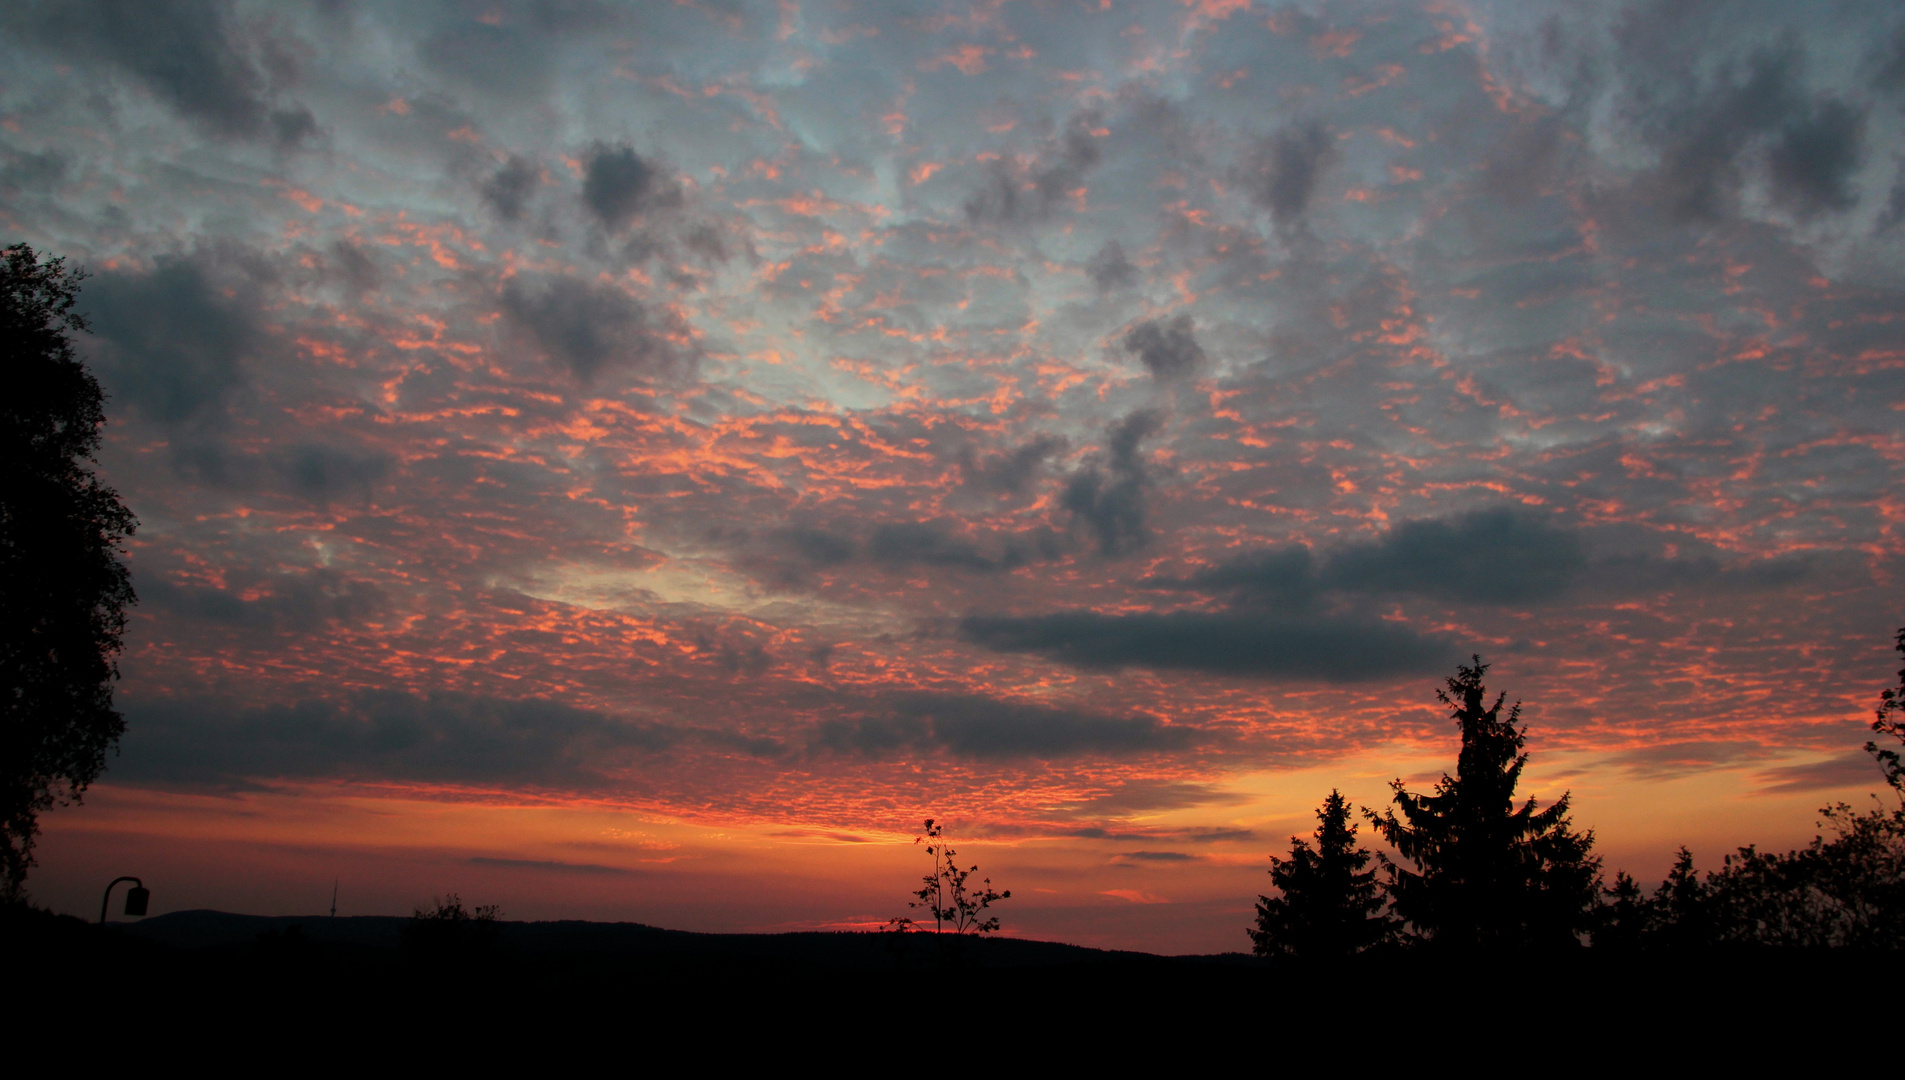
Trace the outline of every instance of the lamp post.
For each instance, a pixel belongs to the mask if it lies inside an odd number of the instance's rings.
[[[147,913],[150,894],[138,877],[123,876],[113,880],[107,887],[103,896],[99,924],[105,925],[111,890],[121,882],[133,882],[133,887],[127,891],[124,912],[128,916],[143,917]]]

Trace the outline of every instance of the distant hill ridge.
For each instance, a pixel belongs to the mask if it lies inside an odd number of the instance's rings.
[[[876,932],[704,933],[664,929],[637,923],[562,920],[497,922],[497,941],[504,949],[522,956],[718,958],[862,970],[889,969],[908,959],[924,959],[936,945],[931,934],[896,935]],[[259,916],[208,910],[189,910],[160,915],[138,923],[116,924],[123,932],[168,947],[186,950],[238,948],[288,934],[313,945],[382,951],[399,949],[409,918],[393,916]],[[986,967],[1050,967],[1107,964],[1248,963],[1242,953],[1202,957],[1168,957],[1143,952],[1106,950],[1053,942],[1000,937],[962,942],[966,957]]]

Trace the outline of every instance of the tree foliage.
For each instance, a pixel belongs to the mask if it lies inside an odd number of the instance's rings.
[[[1897,673],[1898,687],[1883,689],[1871,730],[1876,734],[1887,735],[1905,744],[1905,666],[1901,668]],[[1877,761],[1887,784],[1905,806],[1905,767],[1899,750],[1881,746],[1875,741],[1868,741],[1864,747]],[[1905,658],[1905,627],[1900,627],[1895,638],[1895,649]]]
[[[976,890],[968,886],[970,876],[978,871],[977,865],[961,869],[955,862],[956,853],[943,839],[943,828],[932,819],[925,819],[922,834],[915,838],[915,844],[924,844],[926,852],[933,860],[932,872],[922,877],[922,887],[914,892],[908,908],[924,911],[932,917],[934,933],[959,937],[978,936],[997,931],[1000,925],[1000,917],[988,914],[992,904],[1010,898],[1010,891],[995,891],[988,876]],[[900,917],[888,922],[897,930],[924,929],[924,918]]]
[[[1339,791],[1333,790],[1318,809],[1314,848],[1301,837],[1293,837],[1289,858],[1271,857],[1270,877],[1280,895],[1258,897],[1256,927],[1247,931],[1259,956],[1338,957],[1356,954],[1388,938],[1394,931],[1393,921],[1382,913],[1386,904],[1374,869],[1366,869],[1373,855],[1356,844],[1357,827],[1350,819],[1350,807]]]
[[[105,419],[102,390],[74,353],[70,334],[87,328],[75,305],[82,274],[56,258],[43,261],[24,243],[0,250],[0,360],[9,381],[0,400],[0,835],[0,897],[18,899],[32,861],[39,813],[61,802],[76,801],[100,773],[125,724],[111,702],[127,606],[136,601],[120,548],[137,522],[112,489],[101,484],[90,469]]]
[[[463,961],[480,959],[494,952],[498,945],[502,908],[498,905],[482,905],[466,907],[458,894],[452,893],[444,897],[433,898],[431,906],[414,908],[412,918],[402,931],[402,946],[413,956],[432,961]]]
[[[1818,836],[1807,847],[1784,853],[1762,852],[1749,845],[1724,858],[1721,867],[1700,876],[1690,852],[1682,848],[1668,877],[1650,897],[1612,896],[1606,928],[1596,934],[1596,944],[1622,948],[1689,950],[1719,947],[1762,946],[1811,949],[1849,947],[1896,950],[1905,947],[1905,831],[1895,810],[1856,813],[1841,803],[1824,811],[1832,837]]]
[[[1436,692],[1462,733],[1456,775],[1444,775],[1432,794],[1411,794],[1400,779],[1393,782],[1394,809],[1368,816],[1377,830],[1411,866],[1403,866],[1380,855],[1387,871],[1385,886],[1396,911],[1417,938],[1459,948],[1506,949],[1569,946],[1592,927],[1600,885],[1600,860],[1592,854],[1593,835],[1572,830],[1567,794],[1543,810],[1532,797],[1517,808],[1514,801],[1517,784],[1527,763],[1519,702],[1503,717],[1504,693],[1488,704],[1484,678],[1488,666],[1477,656]]]
[[[1905,776],[1901,776],[1900,752],[1869,741],[1864,748],[1874,756],[1899,805],[1858,812],[1843,802],[1820,811],[1829,836],[1817,835],[1807,847],[1783,853],[1762,852],[1749,845],[1724,858],[1720,867],[1702,876],[1695,871],[1693,854],[1683,846],[1666,881],[1648,898],[1623,874],[1610,892],[1597,944],[1635,948],[1691,949],[1745,946],[1905,949]],[[1900,670],[1898,687],[1883,690],[1871,730],[1905,743],[1905,670]],[[1899,652],[1905,654],[1904,628],[1895,639]]]

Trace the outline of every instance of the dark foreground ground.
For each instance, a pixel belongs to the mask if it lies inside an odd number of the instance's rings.
[[[1610,956],[1583,950],[1556,956],[1471,959],[1408,952],[1325,965],[1271,964],[1238,954],[1172,957],[1009,939],[975,942],[949,953],[927,935],[808,933],[761,935],[694,934],[626,923],[506,922],[485,932],[417,934],[409,918],[273,918],[194,910],[111,927],[19,908],[0,910],[0,961],[7,973],[9,1027],[29,1037],[78,1025],[75,1063],[210,1052],[289,1066],[348,1059],[371,1045],[414,1056],[557,1055],[605,1045],[703,1063],[794,1054],[799,1060],[937,1061],[928,1071],[982,1071],[1000,1055],[1055,1064],[1161,1054],[1181,1061],[1336,1053],[1369,1066],[1387,1054],[1458,1056],[1464,1046],[1527,1047],[1561,1074],[1652,1060],[1657,1066],[1797,1052],[1813,1062],[1850,1061],[1899,1037],[1868,1026],[1883,1015],[1895,1026],[1905,958],[1897,954],[1747,952]]]

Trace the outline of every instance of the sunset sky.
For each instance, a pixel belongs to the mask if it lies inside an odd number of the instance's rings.
[[[1238,951],[1268,864],[1333,786],[1371,807],[1454,766],[1455,736],[1433,689],[1477,651],[1529,722],[1529,795],[1568,791],[1612,869],[1657,881],[1682,842],[1709,868],[1732,846],[1803,844],[1821,806],[1880,786],[1861,743],[1905,608],[1905,12],[1895,3],[676,0],[389,3],[64,0],[9,6],[0,33],[0,237],[86,267],[84,354],[111,396],[100,469],[142,521],[128,556],[138,592],[117,695],[129,732],[85,804],[46,814],[33,896],[84,914],[113,875],[142,875],[154,908],[318,913],[397,914],[450,890],[519,918],[628,919],[695,931],[864,928],[899,914],[927,858],[909,841],[929,815],[1013,898],[999,909],[1009,934],[1166,951]]]

